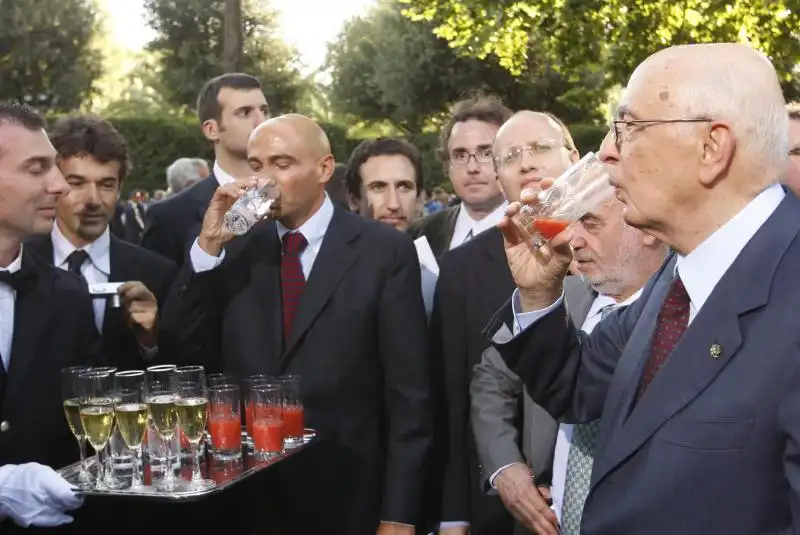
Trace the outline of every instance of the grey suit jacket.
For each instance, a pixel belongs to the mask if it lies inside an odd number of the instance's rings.
[[[522,378],[531,397],[553,415],[584,423],[601,417],[590,489],[583,512],[582,535],[646,534],[651,535],[786,535],[800,533],[800,365],[800,331],[797,327],[797,305],[800,301],[800,201],[790,192],[742,250],[714,288],[641,398],[634,401],[658,321],[659,311],[673,282],[675,258],[670,258],[644,289],[641,297],[627,309],[612,313],[588,336],[576,329],[560,306],[508,342],[496,345],[506,364]],[[496,330],[503,321],[496,316],[492,326]]]
[[[502,467],[512,463],[527,463],[536,477],[551,471],[558,428],[558,423],[525,392],[522,380],[510,370],[494,347],[490,347],[483,352],[481,362],[474,367],[470,388],[471,400],[471,420],[482,468],[482,480],[485,491],[490,491],[489,478]],[[594,300],[595,292],[578,277],[568,277],[565,281],[564,292],[570,317],[575,325],[582,325]],[[507,327],[494,333],[493,341],[499,343],[507,341],[513,335]],[[519,446],[519,424],[522,420],[522,452]],[[519,414],[520,396],[524,397],[522,415]]]

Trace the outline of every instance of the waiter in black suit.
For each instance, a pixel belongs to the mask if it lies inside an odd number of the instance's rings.
[[[448,416],[449,450],[445,468],[441,533],[484,535],[503,535],[513,532],[513,520],[497,496],[484,494],[482,473],[470,421],[470,385],[473,367],[480,363],[482,354],[490,344],[481,331],[497,309],[505,303],[515,286],[506,258],[501,231],[495,227],[481,234],[471,241],[442,256],[431,321],[432,357],[442,360],[444,368],[444,388]],[[499,185],[508,200],[517,200],[523,187],[534,187],[542,178],[558,176],[579,158],[571,136],[562,121],[549,114],[522,110],[501,127],[494,142],[494,159]]]
[[[183,265],[188,248],[199,233],[204,214],[217,187],[250,177],[252,172],[247,162],[247,141],[254,128],[269,117],[269,108],[259,81],[250,75],[239,73],[227,73],[212,79],[204,85],[198,96],[197,111],[205,137],[213,144],[215,155],[215,161],[211,175],[178,194],[150,206],[146,213],[145,229],[141,245],[173,261],[179,266]]]
[[[121,307],[113,307],[111,299],[103,298],[93,300],[95,323],[103,338],[103,355],[119,369],[140,369],[154,357],[160,342],[169,337],[159,337],[157,321],[159,304],[165,300],[178,269],[174,263],[152,252],[117,238],[110,233],[109,227],[129,165],[128,144],[110,122],[94,116],[73,116],[58,120],[50,133],[50,138],[58,154],[58,166],[70,187],[69,193],[58,200],[56,222],[50,234],[34,237],[26,245],[45,262],[80,274],[89,285],[110,282],[120,282]]]
[[[503,215],[505,206],[504,199],[497,183],[492,161],[492,144],[497,130],[512,114],[496,97],[475,96],[456,103],[449,119],[442,129],[437,155],[444,165],[456,194],[463,201],[458,205],[449,207],[412,222],[408,229],[414,240],[424,235],[437,259],[446,252],[468,241],[482,232],[494,227]]]
[[[31,235],[49,232],[53,224],[56,201],[70,190],[56,166],[56,154],[45,133],[45,122],[35,111],[23,106],[0,104],[0,532],[11,531],[12,523],[22,526],[52,526],[71,522],[65,512],[80,505],[69,484],[52,471],[78,459],[77,445],[64,419],[61,388],[61,369],[68,366],[100,364],[100,339],[91,319],[91,303],[79,277],[53,268],[37,260],[21,243]]]
[[[165,321],[178,326],[185,359],[241,376],[257,373],[301,375],[307,425],[327,436],[326,447],[306,456],[281,484],[291,511],[289,533],[317,532],[362,535],[413,534],[421,513],[426,461],[431,443],[431,397],[425,341],[426,329],[417,256],[410,238],[388,226],[335,208],[324,190],[335,164],[326,135],[316,123],[302,115],[286,115],[265,122],[254,131],[247,150],[254,175],[275,180],[282,191],[278,220],[261,222],[246,235],[233,241],[222,225],[223,215],[251,181],[243,181],[220,188],[211,202],[198,240],[194,244],[165,309]]]

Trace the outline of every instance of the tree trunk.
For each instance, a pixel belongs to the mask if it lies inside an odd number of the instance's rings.
[[[237,72],[241,69],[242,45],[242,29],[241,6],[241,0],[225,0],[224,27],[224,43],[223,66],[226,73]]]

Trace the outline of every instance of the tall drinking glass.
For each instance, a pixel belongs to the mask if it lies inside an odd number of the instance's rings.
[[[142,477],[139,471],[139,465],[141,457],[141,447],[146,432],[149,415],[149,410],[145,400],[145,372],[141,370],[132,370],[115,373],[115,396],[117,400],[116,411],[117,427],[126,446],[133,452],[132,467],[132,489],[140,489],[143,485]]]
[[[80,469],[78,486],[85,489],[90,488],[92,482],[92,478],[87,469],[86,462],[86,437],[80,415],[80,395],[78,377],[80,373],[88,371],[89,367],[85,366],[75,366],[62,369],[62,396],[65,415],[70,429],[78,442],[80,457]]]
[[[270,383],[276,383],[276,378],[264,374],[256,374],[245,377],[243,381],[244,385],[244,397],[245,423],[248,440],[252,446],[253,428],[253,415],[251,402],[251,398],[249,394],[250,390],[255,386]]]
[[[254,386],[249,391],[251,405],[254,419],[252,436],[254,452],[257,456],[268,459],[280,455],[284,450],[284,444],[285,428],[283,418],[283,391],[280,383],[268,383]]]
[[[124,448],[124,443],[117,427],[113,424],[110,438],[104,452],[105,456],[104,460],[105,468],[104,475],[105,479],[104,483],[107,488],[120,488],[121,484],[114,476],[114,470],[115,458],[119,456]],[[113,375],[118,371],[118,367],[108,366],[95,366],[90,369],[97,372],[105,372]]]
[[[240,459],[242,455],[241,392],[239,386],[234,384],[223,384],[209,387],[209,412],[208,425],[210,433],[211,453],[214,458],[225,461],[230,460]]]
[[[301,393],[301,377],[298,375],[286,375],[279,378],[282,387],[283,401],[283,418],[285,429],[286,447],[291,448],[295,447],[303,443],[304,435],[304,410]]]
[[[612,198],[614,191],[605,165],[594,153],[589,152],[554,181],[552,186],[539,192],[535,202],[523,205],[518,214],[514,218],[517,229],[531,246],[539,248],[595,207]]]
[[[173,464],[174,462],[172,449],[170,443],[176,431],[178,419],[176,405],[178,397],[176,374],[176,367],[172,365],[162,365],[147,368],[145,378],[145,400],[148,406],[152,422],[160,438],[167,444],[166,450],[166,460],[163,478],[158,486],[163,490],[168,492],[179,490],[182,486],[175,477]]]
[[[215,481],[203,479],[200,468],[201,461],[199,453],[199,445],[204,435],[206,424],[209,400],[205,372],[203,366],[187,366],[177,368],[176,375],[178,390],[178,399],[176,403],[179,423],[186,437],[192,448],[193,466],[192,477],[190,483],[190,489],[195,490],[207,489],[215,486]]]
[[[268,180],[263,183],[249,189],[238,199],[224,216],[224,225],[226,230],[237,235],[243,235],[258,222],[276,213],[279,209],[281,190],[274,181]]]
[[[103,474],[103,467],[100,454],[107,444],[113,428],[115,411],[114,406],[114,383],[112,373],[90,370],[78,374],[78,380],[80,395],[79,405],[81,422],[88,441],[95,450],[95,456],[97,473],[95,478],[97,489],[103,489],[105,485]]]

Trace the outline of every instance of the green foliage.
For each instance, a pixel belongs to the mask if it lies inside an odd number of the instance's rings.
[[[24,101],[41,108],[59,111],[65,111],[80,107],[93,93],[94,85],[102,71],[102,54],[92,46],[99,28],[96,5],[93,0],[28,0],[22,1],[0,0],[0,95],[0,99]]]
[[[527,61],[525,75],[514,76],[492,58],[481,60],[459,56],[444,40],[433,35],[434,26],[426,22],[413,22],[402,15],[400,5],[393,1],[387,0],[380,3],[366,15],[349,22],[336,42],[329,47],[328,63],[331,73],[330,99],[335,110],[343,114],[369,122],[381,122],[387,120],[404,132],[418,133],[431,124],[436,125],[446,114],[451,103],[468,91],[475,90],[498,94],[511,109],[533,109],[550,111],[567,121],[599,119],[599,108],[605,97],[606,83],[603,74],[587,64],[567,75],[558,71],[539,54],[532,54]]]
[[[148,23],[157,33],[157,37],[147,45],[148,50],[156,54],[158,66],[150,80],[159,93],[172,105],[188,110],[194,109],[198,92],[204,82],[223,73],[222,59],[224,44],[224,0],[145,0]],[[261,81],[270,106],[277,113],[293,110],[302,90],[302,78],[296,67],[296,53],[277,37],[277,16],[263,0],[243,1],[243,71],[258,77]]]
[[[435,33],[467,55],[480,58],[496,56],[503,67],[515,74],[525,73],[531,47],[545,52],[547,57],[556,58],[559,71],[566,72],[587,65],[602,65],[612,83],[624,83],[637,64],[656,51],[670,45],[707,42],[746,41],[769,55],[782,77],[787,98],[797,98],[797,73],[792,71],[800,60],[800,0],[684,0],[680,2],[665,2],[653,0],[400,0],[406,7],[405,14],[412,19],[428,21],[435,25]]]

